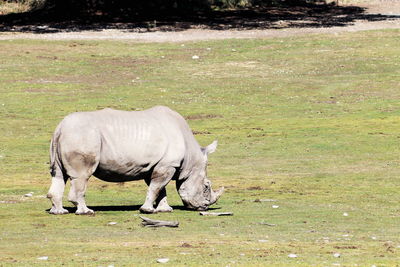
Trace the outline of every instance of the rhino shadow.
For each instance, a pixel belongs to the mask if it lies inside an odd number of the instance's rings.
[[[88,206],[88,207],[96,212],[99,211],[137,211],[140,209],[141,205],[112,205],[108,206]],[[184,206],[173,206],[171,207],[175,210],[179,210],[192,211],[193,213],[193,210],[189,209]],[[75,213],[76,211],[76,207],[63,207],[70,213]],[[208,208],[208,210],[217,210],[221,208],[219,207],[211,207],[213,208]],[[50,209],[46,209],[46,213],[50,211]]]
[[[92,209],[96,212],[97,211],[137,211],[142,206],[140,205],[112,205],[110,206],[88,206],[88,208]],[[66,207],[64,206],[65,209],[68,210],[69,213],[75,213],[77,209],[76,207]],[[46,212],[49,212],[50,210],[51,209],[46,209]]]
[[[182,210],[194,212],[199,212],[192,209],[187,208],[184,206],[172,206],[174,205],[170,206],[175,210]],[[220,207],[210,207],[206,210],[216,210],[221,209]]]

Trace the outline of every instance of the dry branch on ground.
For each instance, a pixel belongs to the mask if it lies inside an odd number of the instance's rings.
[[[177,221],[169,221],[155,220],[142,216],[139,217],[144,221],[142,221],[142,225],[146,227],[177,227],[179,226],[179,222]]]

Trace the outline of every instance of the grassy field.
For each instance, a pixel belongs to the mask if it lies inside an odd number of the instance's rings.
[[[141,44],[130,42],[92,41],[44,41],[20,40],[0,41],[0,266],[113,266],[156,265],[157,258],[168,257],[170,266],[398,266],[400,259],[399,127],[400,105],[400,31],[393,30],[261,40],[233,40],[172,44]],[[113,184],[91,178],[87,195],[87,204],[97,211],[96,216],[53,216],[46,213],[51,203],[45,198],[50,182],[48,167],[48,146],[54,128],[63,117],[74,111],[94,110],[109,107],[127,110],[140,110],[155,105],[166,105],[186,116],[200,144],[205,145],[219,139],[218,151],[210,156],[209,176],[215,188],[225,186],[226,192],[214,207],[219,211],[233,211],[233,217],[201,217],[197,212],[183,210],[173,182],[168,186],[169,202],[175,209],[173,213],[148,215],[152,218],[180,221],[178,229],[150,229],[141,227],[138,208],[144,201],[146,189],[144,182]],[[274,199],[276,202],[253,202],[257,199]],[[28,192],[33,192],[33,197],[23,197]],[[48,260],[36,259],[47,255]]]

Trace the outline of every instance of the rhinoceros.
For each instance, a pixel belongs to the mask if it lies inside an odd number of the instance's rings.
[[[62,205],[62,199],[66,181],[70,179],[71,186],[68,196],[68,200],[77,206],[76,214],[91,214],[95,213],[85,205],[85,194],[89,177],[93,176],[108,182],[124,182],[138,180],[144,180],[148,186],[147,195],[144,204],[139,208],[142,213],[169,212],[173,210],[167,202],[166,185],[172,180],[176,180],[176,188],[186,208],[196,210],[205,210],[217,201],[223,192],[223,187],[216,191],[212,190],[211,183],[206,174],[208,154],[214,152],[217,146],[217,141],[203,148],[199,145],[187,123],[181,115],[167,107],[158,106],[142,111],[123,111],[106,108],[102,110],[87,112],[78,112],[67,115],[57,126],[52,138],[50,146],[50,172],[53,179],[47,196],[52,202],[51,214],[64,214],[69,212]]]

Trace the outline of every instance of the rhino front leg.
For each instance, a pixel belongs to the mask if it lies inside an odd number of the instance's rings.
[[[165,188],[161,190],[159,195],[156,201],[156,212],[172,212],[173,209],[169,205],[167,202],[167,197],[166,190]]]
[[[50,188],[47,194],[47,198],[49,198],[52,203],[52,207],[48,213],[58,215],[63,214],[67,214],[68,210],[64,209],[62,205],[62,200],[65,187],[66,180],[63,176],[61,171],[56,169],[56,173],[54,177],[52,177],[52,180]]]
[[[155,213],[158,211],[154,207],[154,203],[159,199],[158,205],[165,199],[166,204],[166,194],[165,189],[166,185],[170,182],[175,172],[175,168],[169,167],[167,168],[159,168],[154,170],[152,175],[150,181],[148,182],[149,186],[145,202],[141,207],[140,210],[143,213]]]
[[[94,214],[94,211],[90,209],[86,206],[85,199],[85,194],[87,187],[88,179],[90,178],[86,177],[81,177],[77,178],[71,178],[71,186],[70,191],[68,196],[68,200],[73,203],[77,207],[77,211],[74,213],[77,215],[89,215]]]

